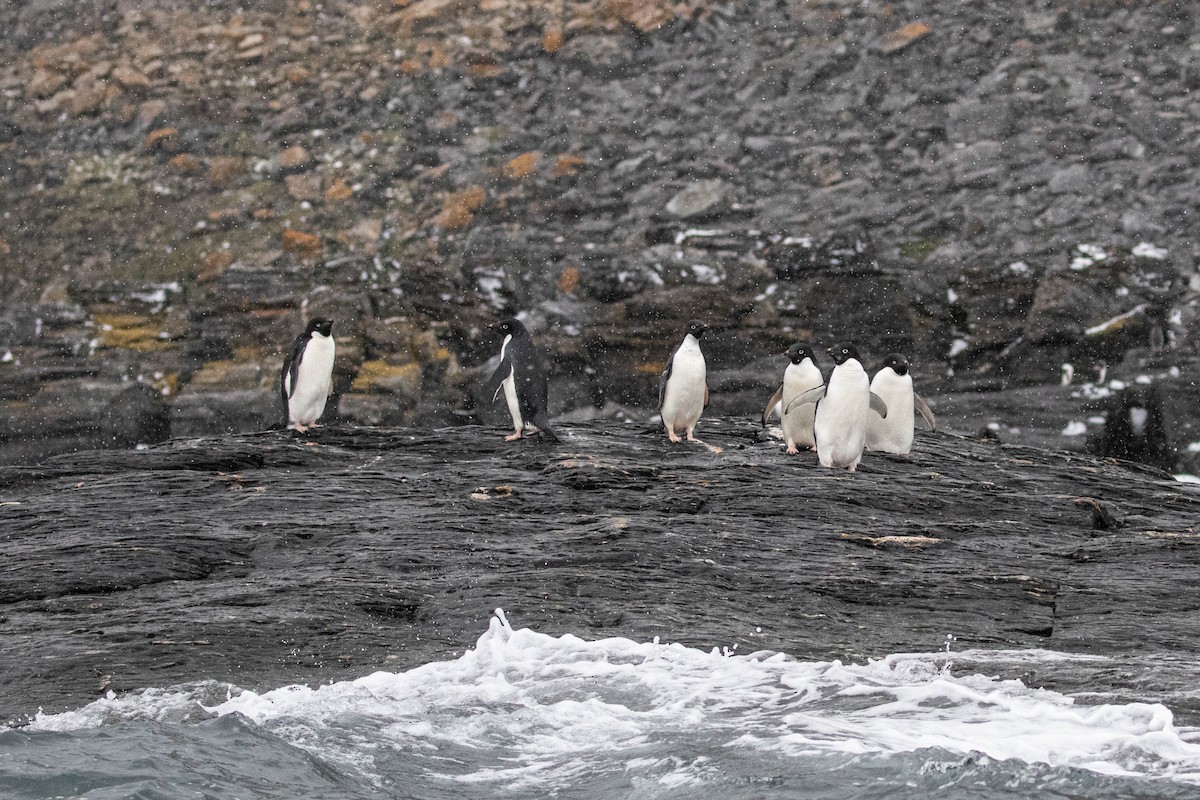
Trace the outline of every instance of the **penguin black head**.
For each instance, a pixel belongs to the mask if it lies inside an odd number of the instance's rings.
[[[510,317],[488,325],[489,328],[497,331],[503,335],[511,335],[516,336],[526,332],[524,325],[518,319]]]
[[[699,339],[709,327],[705,322],[697,319],[693,319],[687,323],[685,330],[685,335],[690,334],[696,338]]]
[[[859,354],[855,345],[851,342],[843,342],[828,349],[828,352],[838,366],[850,359],[854,359],[859,360]]]
[[[910,365],[904,356],[898,353],[894,353],[887,356],[881,366],[881,369],[890,367],[897,375],[902,376],[906,375],[909,369]]]
[[[329,337],[332,333],[333,320],[328,318],[321,317],[317,317],[310,320],[307,325],[305,331],[305,336],[310,337],[315,333],[319,333],[324,336]]]
[[[787,349],[786,354],[793,364],[801,364],[805,358],[809,358],[815,362],[815,355],[810,345],[805,342],[796,342]]]

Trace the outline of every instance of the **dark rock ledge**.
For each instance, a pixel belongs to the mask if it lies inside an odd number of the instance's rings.
[[[668,444],[660,430],[611,422],[563,426],[564,442],[502,443],[503,429],[469,427],[438,430],[327,428],[303,438],[280,432],[170,441],[144,451],[93,451],[55,457],[34,468],[0,468],[0,718],[13,722],[35,711],[76,707],[102,694],[211,678],[254,688],[342,679],[452,657],[475,642],[493,608],[503,606],[516,625],[589,637],[615,636],[785,652],[800,658],[860,659],[903,651],[952,649],[1040,647],[1110,656],[1102,661],[1049,666],[1016,677],[1065,691],[1094,689],[1167,702],[1186,720],[1200,716],[1187,668],[1200,644],[1200,494],[1150,467],[921,431],[911,459],[869,454],[857,475],[818,468],[812,455],[789,458],[748,421],[702,421],[702,436],[724,452]]]

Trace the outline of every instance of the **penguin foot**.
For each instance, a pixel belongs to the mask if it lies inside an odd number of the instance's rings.
[[[503,438],[507,442],[511,442],[516,441],[522,438],[524,434],[520,431],[518,431]]]
[[[310,427],[298,423],[294,423],[288,426],[290,430],[294,430],[300,433],[304,433],[308,431]]]
[[[682,440],[674,430],[668,429],[667,433],[668,433],[669,440],[673,443],[680,443]]]
[[[788,444],[786,451],[787,454],[794,455],[799,454],[799,451],[794,444]]]

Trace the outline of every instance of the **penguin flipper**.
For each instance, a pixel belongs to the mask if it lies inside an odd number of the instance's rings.
[[[709,406],[710,402],[710,397],[709,388],[706,383],[705,387],[703,407],[705,409]]]
[[[674,353],[673,353],[660,377],[659,386],[659,408],[661,410],[665,402],[665,395],[667,384],[672,373]]]
[[[782,399],[783,389],[783,384],[780,385],[770,398],[762,414],[761,421],[762,427],[766,427],[769,419],[774,412],[776,405],[780,403]]]
[[[920,396],[914,393],[913,397],[914,405],[917,410],[925,420],[931,431],[936,431],[936,425],[933,413],[924,399]]]
[[[289,384],[290,358],[285,360],[280,376],[279,389],[285,423],[290,421],[289,417],[290,413],[289,404]]]
[[[887,406],[884,400],[873,392],[870,392],[870,407],[879,414],[881,418],[886,418],[888,413]]]
[[[289,399],[295,393],[301,361],[309,339],[302,335],[294,340],[283,363],[280,378],[280,391],[283,416],[285,425],[291,423],[290,414]]]
[[[284,362],[281,378],[281,387],[284,394],[285,407],[287,400],[295,393],[301,362],[309,339],[302,335],[295,340]]]
[[[805,391],[792,400],[783,411],[785,415],[797,408],[803,405],[816,403],[824,396],[826,387],[824,384]]]
[[[492,402],[495,402],[498,397],[504,381],[511,374],[513,369],[511,361],[508,355],[505,355],[492,375],[485,384],[485,394],[492,394]]]

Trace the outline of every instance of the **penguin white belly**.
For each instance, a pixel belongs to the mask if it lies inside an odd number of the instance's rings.
[[[514,431],[522,432],[525,426],[516,391],[515,368],[510,367],[509,375],[502,381],[501,387],[504,393],[506,404],[513,422]],[[506,356],[508,347],[513,337],[509,333],[503,340],[501,351],[501,361]]]
[[[856,370],[843,364],[836,369],[830,379],[825,395],[818,405],[815,418],[814,429],[819,461],[824,466],[854,470],[860,461],[865,441],[868,415],[873,413],[870,408],[869,379],[860,365]]]
[[[672,363],[671,374],[666,383],[664,400],[661,413],[664,424],[669,430],[693,429],[703,413],[706,387],[706,364],[698,344],[694,339],[682,344],[676,352]]]
[[[782,415],[781,426],[788,446],[811,448],[815,446],[814,427],[816,405],[806,403]],[[823,379],[819,369],[807,360],[801,365],[790,364],[785,371],[783,386],[782,407],[785,410],[794,399],[805,392],[822,385]]]
[[[503,381],[502,386],[506,402],[513,424],[515,431],[522,431],[525,426],[517,396],[516,387],[515,374],[514,370],[510,368],[509,375]]]
[[[914,437],[915,413],[911,375],[898,376],[888,368],[876,375],[871,384],[871,390],[885,402],[889,414],[885,419],[874,413],[868,415],[866,447],[871,450],[904,455],[910,453]]]
[[[331,387],[331,376],[335,353],[335,344],[333,338],[315,334],[310,340],[304,350],[297,375],[295,391],[291,393],[288,404],[291,423],[307,426],[317,422],[323,413]]]

